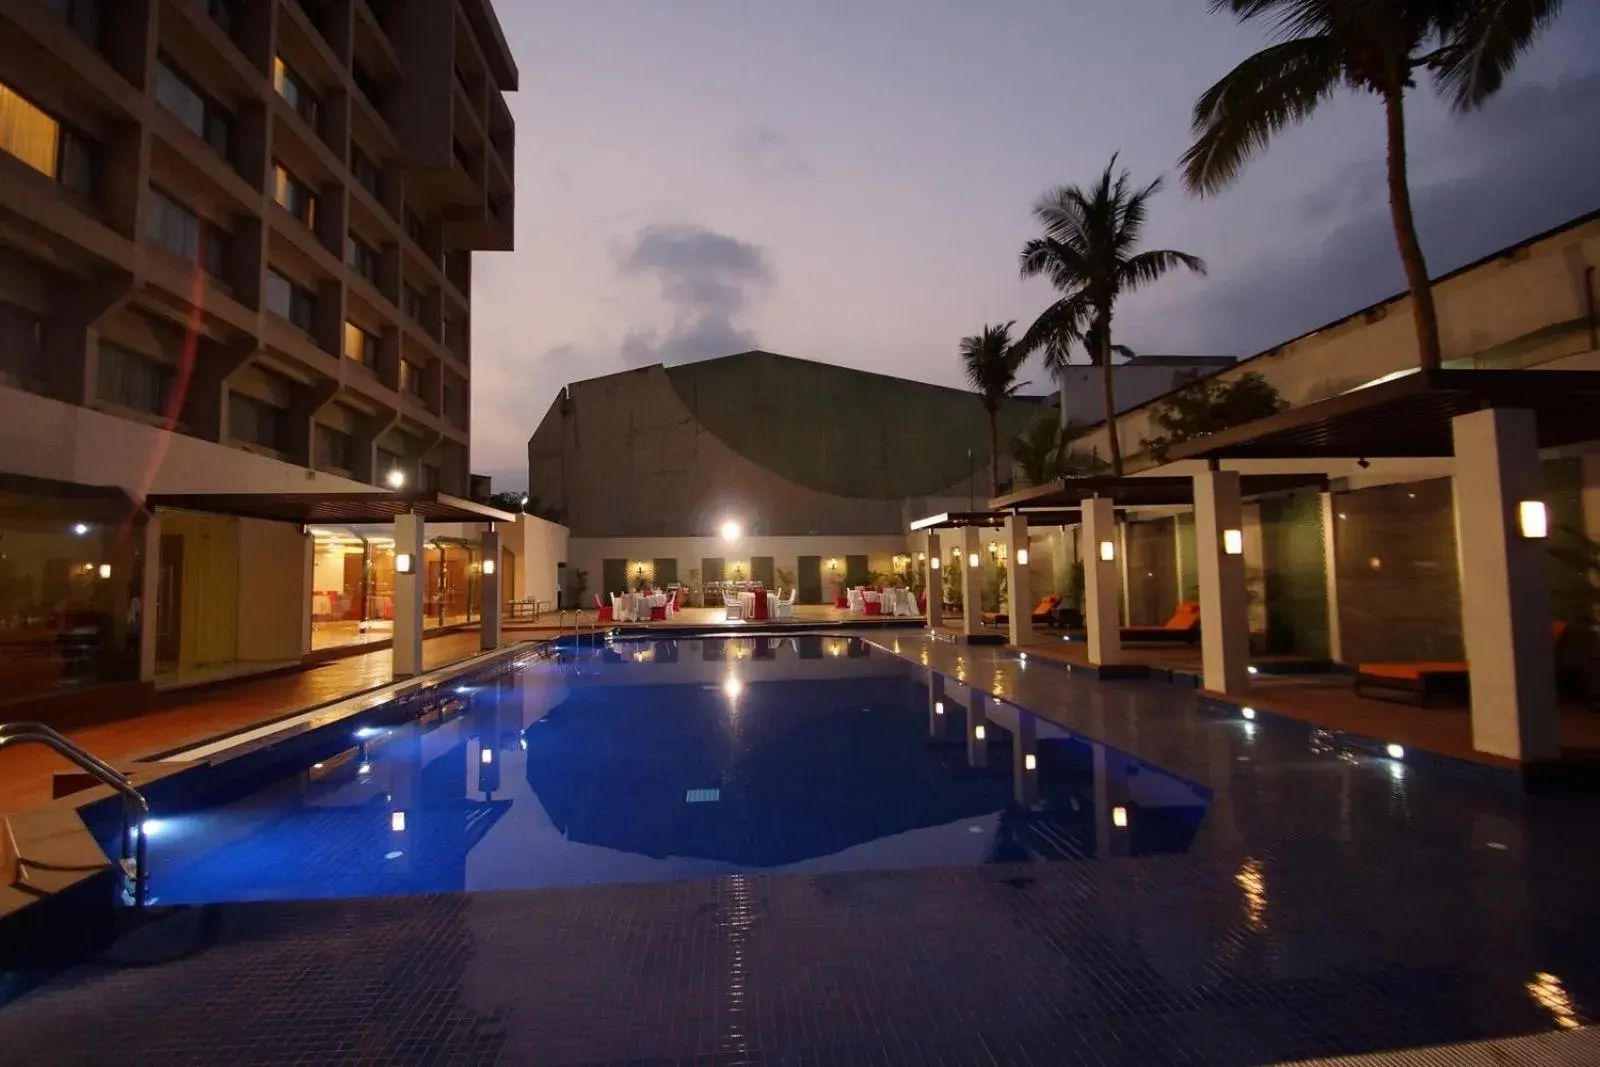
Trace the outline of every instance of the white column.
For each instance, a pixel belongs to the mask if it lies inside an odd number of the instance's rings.
[[[392,671],[395,678],[412,677],[423,673],[423,615],[424,607],[423,584],[424,561],[423,557],[424,523],[420,515],[406,514],[396,517],[394,525],[395,570],[393,595],[394,617],[393,624]],[[409,557],[410,573],[401,573],[402,557]]]
[[[1118,609],[1118,586],[1119,564],[1116,548],[1118,542],[1113,500],[1097,497],[1083,501],[1083,557],[1085,582],[1084,611],[1088,637],[1088,659],[1092,665],[1113,665],[1121,662],[1122,654]],[[1111,545],[1109,560],[1104,545]]]
[[[944,677],[930,669],[928,681],[928,709],[929,737],[940,738],[945,736],[950,717],[947,710]]]
[[[1019,806],[1030,807],[1037,801],[1038,771],[1036,761],[1038,752],[1036,718],[1032,713],[1019,708],[1017,727],[1013,734],[1013,769],[1014,799]]]
[[[143,682],[153,682],[156,674],[158,630],[158,602],[161,570],[160,565],[161,521],[159,514],[151,512],[144,525],[139,593],[139,679]],[[163,609],[170,615],[178,610],[178,606],[169,604]]]
[[[1333,663],[1343,663],[1337,567],[1337,537],[1338,533],[1337,506],[1333,492],[1324,492],[1320,495],[1321,517],[1324,534],[1324,553],[1328,643],[1329,657]]]
[[[1217,693],[1242,694],[1248,690],[1249,642],[1249,609],[1245,577],[1241,491],[1238,471],[1208,471],[1194,476],[1195,518],[1203,662],[1203,687]],[[1230,540],[1239,550],[1238,555],[1226,551]]]
[[[969,766],[982,767],[987,765],[988,731],[993,728],[987,722],[985,710],[986,695],[973,687],[969,692],[969,704],[966,728],[966,745]]]
[[[1030,575],[1033,563],[1029,555],[1029,531],[1027,517],[1014,513],[1006,519],[1006,533],[1008,552],[1009,644],[1020,648],[1032,635],[1031,613],[1032,603]]]
[[[961,555],[959,562],[961,570],[962,608],[962,633],[969,637],[981,631],[981,562],[982,558],[979,528],[971,526],[962,527],[960,535]],[[973,566],[971,562],[976,557],[979,561],[979,566]]]
[[[1119,598],[1120,612],[1119,619],[1129,625],[1133,625],[1135,621],[1132,614],[1131,603],[1131,584],[1129,580],[1129,555],[1127,550],[1129,537],[1129,524],[1125,522],[1117,526],[1117,565],[1120,594]]]
[[[940,555],[940,536],[934,532],[929,532],[926,537],[925,552],[926,557],[925,572],[927,583],[926,612],[926,626],[931,631],[937,629],[942,623],[943,561]]]
[[[481,602],[480,610],[481,620],[481,650],[490,651],[500,647],[502,632],[502,604],[500,571],[503,561],[500,533],[491,528],[480,535],[481,563],[480,594]]]
[[[1518,503],[1543,499],[1534,414],[1530,411],[1489,409],[1453,419],[1455,523],[1461,581],[1463,635],[1470,672],[1471,717],[1474,749],[1512,759],[1534,761],[1558,758],[1560,748],[1545,541],[1521,536]]]
[[[306,656],[312,649],[312,603],[314,595],[315,539],[308,529],[302,527],[303,549],[303,565],[301,595],[300,602],[302,606],[300,644],[301,655]]]

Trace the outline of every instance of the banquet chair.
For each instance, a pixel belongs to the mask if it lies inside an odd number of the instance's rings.
[[[742,621],[743,615],[742,606],[735,593],[724,592],[725,610],[725,621]]]
[[[614,606],[606,606],[603,602],[599,593],[593,594],[594,605],[597,615],[597,622],[610,622],[615,621]]]

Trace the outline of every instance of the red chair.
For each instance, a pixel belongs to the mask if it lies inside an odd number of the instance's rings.
[[[865,601],[863,605],[864,610],[863,613],[867,616],[880,616],[882,612],[882,605],[881,601]]]
[[[600,594],[593,594],[594,604],[597,614],[597,621],[604,622],[613,622],[613,609],[609,606],[603,603]]]
[[[667,615],[667,609],[665,605],[660,606],[652,606],[650,610],[650,621],[666,621]]]
[[[845,596],[841,593],[836,593],[833,603],[834,608],[838,610],[848,610],[848,604]]]

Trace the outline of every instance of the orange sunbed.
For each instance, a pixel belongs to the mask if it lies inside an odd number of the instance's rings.
[[[1035,623],[1045,623],[1050,621],[1052,615],[1061,603],[1061,596],[1047,595],[1042,597],[1031,613],[1031,620]],[[1005,625],[1009,623],[1009,617],[1007,613],[1001,612],[984,612],[981,617],[986,625]]]
[[[1166,642],[1179,641],[1192,644],[1198,641],[1200,636],[1200,607],[1198,601],[1184,601],[1178,605],[1168,622],[1161,626],[1138,626],[1122,627],[1120,631],[1122,642]]]
[[[1365,690],[1376,690],[1413,696],[1426,707],[1442,696],[1463,701],[1468,694],[1469,664],[1461,661],[1421,661],[1362,663],[1357,666],[1353,690],[1358,696]],[[1558,643],[1567,630],[1563,620],[1554,620],[1551,629],[1552,644]]]

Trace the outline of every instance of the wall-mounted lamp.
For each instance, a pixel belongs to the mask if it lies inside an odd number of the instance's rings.
[[[1114,560],[1116,551],[1115,542],[1110,540],[1105,540],[1100,542],[1099,549],[1099,555],[1101,560],[1110,562]]]
[[[403,488],[406,482],[406,475],[404,471],[398,468],[391,468],[387,473],[385,477],[386,484],[391,488],[397,490]]]
[[[1535,500],[1526,500],[1518,502],[1518,520],[1521,537],[1532,539],[1542,539],[1548,536],[1549,519],[1547,507],[1543,501]]]
[[[936,555],[929,558],[928,565],[931,570],[938,571],[941,566],[940,558]]]
[[[99,577],[103,579],[109,579],[112,574],[112,566],[108,563],[101,563],[98,569]]]
[[[1018,565],[1025,566],[1029,563],[1029,553],[1027,548],[1018,548],[1016,555],[1016,561]]]
[[[1244,548],[1242,530],[1238,529],[1224,529],[1222,533],[1223,551],[1228,555],[1242,555]]]
[[[1113,825],[1118,828],[1126,828],[1128,825],[1128,812],[1125,806],[1114,806],[1111,813]]]
[[[980,555],[976,552],[969,553],[968,562],[970,568],[977,568],[980,563]]]
[[[1036,755],[1032,753],[1027,753],[1024,758],[1024,769],[1027,771],[1035,771],[1037,768],[1037,760]]]
[[[986,736],[986,730],[984,725],[980,724],[974,727],[974,738],[977,740],[985,740]]]
[[[480,760],[482,764],[489,765],[493,763],[494,757],[494,749],[487,747],[482,747],[480,755]]]
[[[413,554],[407,553],[397,553],[394,558],[394,568],[397,574],[410,574],[414,572],[414,566],[415,562]]]
[[[936,701],[934,710],[936,715],[941,715],[945,714],[945,710],[943,701]]]
[[[485,559],[482,563],[482,574],[491,576],[495,574],[497,567],[495,560],[491,559]]]

